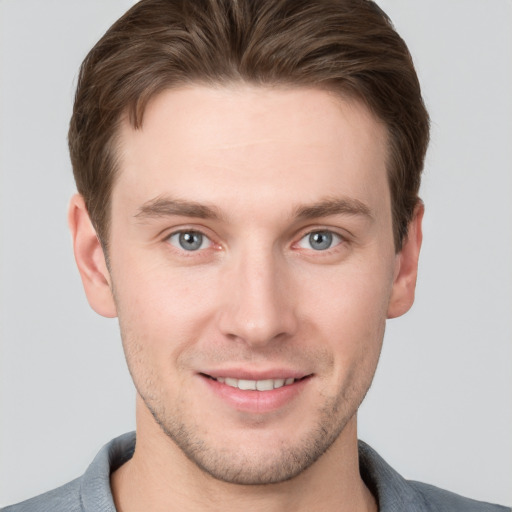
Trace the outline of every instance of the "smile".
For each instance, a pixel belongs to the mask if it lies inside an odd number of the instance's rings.
[[[283,379],[285,378],[272,379],[256,380],[239,379],[228,377],[220,377],[213,379],[230,387],[237,388],[241,390],[268,391],[290,385],[294,383],[296,379],[292,378]]]
[[[314,374],[305,375],[293,370],[273,371],[268,370],[261,375],[254,374],[250,376],[250,371],[224,369],[213,375],[203,372],[198,373],[207,387],[230,408],[240,412],[255,414],[271,413],[285,406],[298,398],[304,391]]]

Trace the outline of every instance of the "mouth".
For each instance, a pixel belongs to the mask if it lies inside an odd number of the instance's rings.
[[[203,372],[197,373],[213,395],[204,395],[207,403],[215,403],[216,411],[219,404],[216,400],[220,399],[222,404],[227,405],[229,410],[234,410],[240,413],[249,414],[251,418],[281,410],[288,410],[303,395],[314,375],[301,373],[289,369],[260,371],[258,372],[241,369],[225,369],[207,373]],[[210,397],[215,401],[210,402]]]
[[[241,379],[226,376],[220,377],[215,377],[202,373],[201,375],[207,378],[237,389],[245,391],[270,391],[288,386],[311,377],[310,374],[300,378],[279,378],[255,380]]]

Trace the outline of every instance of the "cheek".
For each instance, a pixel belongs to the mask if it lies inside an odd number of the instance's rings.
[[[351,270],[332,273],[328,279],[323,279],[324,287],[310,286],[303,290],[298,299],[303,304],[308,304],[308,308],[301,310],[309,323],[314,326],[331,349],[339,365],[343,367],[351,366],[359,361],[363,364],[375,365],[380,353],[392,283],[392,272],[383,272],[382,267],[379,273]]]
[[[355,265],[349,265],[336,268],[332,268],[327,272],[310,273],[309,279],[301,284],[299,303],[307,303],[312,316],[316,318],[325,325],[344,325],[347,329],[351,324],[360,332],[366,331],[365,325],[371,330],[371,326],[376,323],[380,324],[382,319],[386,319],[386,313],[392,290],[393,270],[375,266],[368,266],[363,270]]]
[[[117,272],[113,273],[114,293],[120,323],[125,341],[143,346],[145,351],[154,353],[155,357],[164,352],[171,353],[180,351],[194,340],[211,318],[213,313],[213,306],[216,302],[214,294],[216,287],[211,285],[212,276],[203,271],[196,269],[192,271],[188,269],[170,268],[165,265],[146,265],[142,273],[139,269],[143,266],[134,261],[116,267]]]

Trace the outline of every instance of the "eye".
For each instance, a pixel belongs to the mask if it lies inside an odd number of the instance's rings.
[[[181,231],[171,234],[167,239],[170,244],[177,248],[190,252],[196,251],[210,247],[212,243],[208,237],[197,231],[190,230],[188,231]]]
[[[310,232],[306,235],[298,242],[298,246],[305,249],[312,249],[316,251],[324,251],[329,249],[341,243],[343,240],[341,236],[331,231],[324,230]]]

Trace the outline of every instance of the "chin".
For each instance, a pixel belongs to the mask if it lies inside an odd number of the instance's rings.
[[[293,479],[308,469],[331,447],[343,432],[355,411],[341,411],[335,399],[331,399],[330,403],[323,408],[316,422],[308,426],[300,422],[291,422],[295,425],[284,427],[284,432],[280,432],[264,424],[241,426],[242,431],[237,435],[236,431],[199,427],[192,422],[178,420],[182,415],[176,414],[171,418],[162,415],[148,406],[153,417],[169,440],[198,468],[204,473],[217,480],[232,484],[243,485],[264,485],[281,483]],[[303,431],[298,430],[303,426]]]

